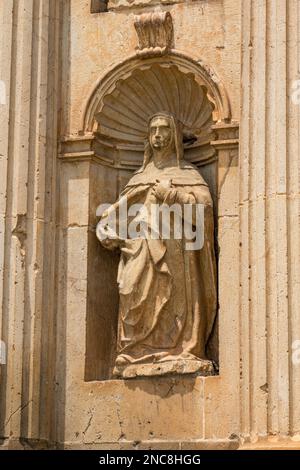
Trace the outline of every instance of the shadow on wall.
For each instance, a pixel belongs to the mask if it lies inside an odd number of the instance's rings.
[[[109,0],[91,0],[91,7],[90,9],[91,13],[96,13],[105,12],[107,11],[108,1]]]

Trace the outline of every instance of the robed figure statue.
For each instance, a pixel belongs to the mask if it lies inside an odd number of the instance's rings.
[[[119,248],[121,253],[118,275],[119,295],[118,351],[114,371],[114,376],[126,378],[141,376],[194,373],[205,375],[213,373],[213,365],[206,355],[206,345],[212,331],[217,309],[216,264],[214,248],[214,223],[212,198],[207,184],[198,171],[196,167],[184,160],[183,133],[181,125],[171,113],[160,112],[150,118],[148,139],[145,150],[143,166],[135,173],[126,186],[118,201],[103,214],[97,228],[97,235],[104,247],[111,249]],[[174,226],[170,232],[170,237],[154,236],[121,238],[117,235],[109,235],[105,239],[103,232],[110,234],[109,215],[113,209],[117,214],[121,203],[125,199],[128,206],[128,212],[133,204],[142,204],[144,209],[150,209],[154,205],[174,206],[182,208],[180,222],[183,226],[186,217],[196,229],[203,230],[202,245],[187,249],[188,241],[184,229],[181,237],[174,236]],[[198,207],[203,207],[203,224],[196,228],[196,219]],[[152,228],[148,218],[147,224],[149,232]],[[145,222],[143,216],[139,213],[140,221]],[[185,211],[186,206],[192,209]]]

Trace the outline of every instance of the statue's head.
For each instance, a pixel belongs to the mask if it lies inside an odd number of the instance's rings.
[[[154,150],[169,150],[171,156],[176,152],[178,167],[183,159],[184,154],[183,143],[183,136],[182,125],[172,113],[162,111],[150,117],[148,127],[148,138],[146,144],[143,166],[138,172],[143,171],[152,158]]]
[[[151,118],[149,124],[149,142],[152,150],[168,150],[166,149],[174,150],[175,144],[175,134],[174,129],[172,125],[172,121],[170,117],[163,114],[159,115],[159,114]]]

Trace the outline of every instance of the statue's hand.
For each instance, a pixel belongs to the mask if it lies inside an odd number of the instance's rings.
[[[120,248],[123,242],[122,240],[115,239],[111,239],[108,238],[101,240],[101,243],[103,247],[111,251],[116,250],[114,249]]]
[[[172,180],[164,180],[160,182],[158,180],[157,183],[152,189],[152,194],[159,200],[163,201],[171,187],[172,182],[170,181]]]

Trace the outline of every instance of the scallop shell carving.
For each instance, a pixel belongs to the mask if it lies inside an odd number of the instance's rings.
[[[198,140],[198,146],[201,142],[209,140],[210,130],[212,123],[213,103],[208,99],[206,87],[197,83],[192,74],[185,74],[173,65],[164,66],[156,64],[151,66],[134,70],[130,76],[124,80],[119,80],[111,93],[106,95],[96,116],[98,124],[98,133],[111,140],[126,144],[139,145],[143,144],[147,135],[148,123],[150,116],[160,111],[168,111],[172,113],[183,123],[185,134],[195,136]]]

